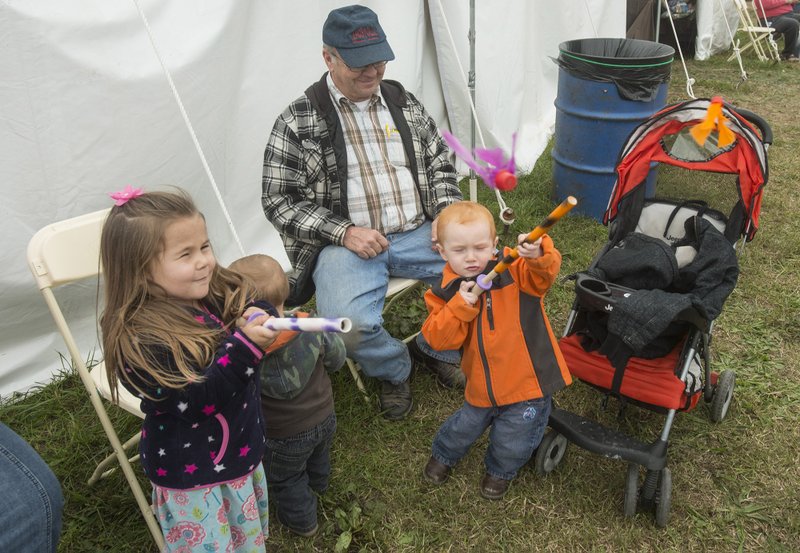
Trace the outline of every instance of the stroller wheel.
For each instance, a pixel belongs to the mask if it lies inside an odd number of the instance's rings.
[[[666,467],[661,470],[660,475],[658,488],[655,501],[655,521],[657,526],[661,528],[666,528],[669,519],[671,503],[671,489],[672,485],[671,478],[671,471]]]
[[[635,463],[629,463],[627,470],[623,500],[623,510],[624,516],[629,518],[635,516],[637,511],[639,492],[639,466]]]
[[[735,372],[729,370],[725,370],[719,374],[716,385],[711,405],[711,410],[710,417],[713,422],[720,422],[725,418],[732,400],[735,383]]]
[[[561,434],[554,430],[549,430],[545,435],[535,453],[535,467],[536,473],[540,476],[545,476],[554,470],[559,464],[563,458],[568,444],[567,439]]]

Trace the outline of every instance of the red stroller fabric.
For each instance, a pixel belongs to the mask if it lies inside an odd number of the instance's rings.
[[[683,345],[682,340],[668,355],[653,359],[632,357],[626,367],[620,390],[621,395],[647,405],[668,409],[689,410],[695,406],[700,396],[701,389],[690,396],[685,395],[685,385],[675,374]],[[610,390],[615,370],[606,356],[594,351],[586,352],[580,344],[581,339],[577,333],[560,339],[559,343],[562,353],[573,376],[605,390]]]

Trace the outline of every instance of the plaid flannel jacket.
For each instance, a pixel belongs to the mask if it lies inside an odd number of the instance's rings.
[[[342,245],[346,229],[353,224],[347,215],[347,164],[343,132],[328,90],[325,73],[319,81],[312,85],[277,118],[265,149],[262,180],[262,206],[266,216],[279,232],[294,270],[289,276],[291,292],[286,305],[301,305],[315,293],[311,276],[317,255],[327,244]],[[449,160],[449,150],[439,134],[436,124],[419,101],[396,81],[384,80],[381,84],[381,91],[402,138],[404,147],[426,216],[433,220],[443,208],[462,197],[457,182],[455,169]]]

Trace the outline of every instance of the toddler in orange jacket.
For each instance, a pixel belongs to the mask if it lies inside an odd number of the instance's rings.
[[[571,383],[571,378],[544,310],[542,299],[558,275],[562,257],[547,234],[532,244],[522,243],[518,246],[519,258],[493,280],[491,288],[479,295],[473,291],[475,276],[489,273],[499,260],[494,256],[497,239],[493,217],[486,208],[474,202],[462,201],[450,205],[437,217],[438,249],[446,263],[441,284],[427,291],[424,298],[430,314],[421,328],[425,339],[437,350],[462,349],[462,367],[467,379],[464,405],[444,422],[434,438],[431,457],[423,471],[426,480],[437,485],[446,481],[452,469],[487,428],[491,427],[488,447],[484,460],[486,471],[480,486],[480,494],[486,499],[500,499],[505,495],[510,482],[539,445],[548,422],[552,394]]]

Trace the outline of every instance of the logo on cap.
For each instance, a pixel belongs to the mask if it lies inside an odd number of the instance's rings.
[[[357,44],[361,43],[366,42],[380,38],[379,34],[374,27],[368,27],[364,26],[357,29],[351,33],[351,39],[353,44]]]

